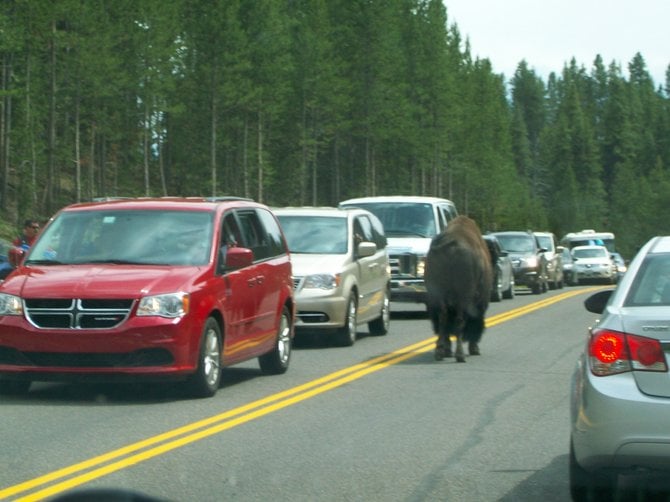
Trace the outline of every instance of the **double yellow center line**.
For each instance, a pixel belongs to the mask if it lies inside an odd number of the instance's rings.
[[[73,465],[48,473],[44,475],[0,490],[0,500],[6,500],[17,495],[28,494],[14,500],[27,501],[42,500],[91,481],[216,434],[308,399],[433,349],[436,337],[431,337],[427,339],[392,352],[346,368],[309,382],[266,397],[209,418],[201,420]],[[592,290],[578,289],[558,295],[487,318],[486,325],[490,327],[548,306],[552,304]],[[39,491],[30,492],[43,486]]]

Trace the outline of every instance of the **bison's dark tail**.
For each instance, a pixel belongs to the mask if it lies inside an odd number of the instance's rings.
[[[480,341],[485,328],[484,317],[480,316],[474,317],[466,316],[463,331],[463,340],[469,342],[473,342],[477,343]]]
[[[442,334],[445,336],[449,336],[460,332],[462,323],[463,321],[461,315],[459,315],[459,310],[452,307],[447,307],[443,310],[444,318],[441,324]]]
[[[458,333],[460,330],[462,322],[461,318],[458,314],[458,310],[448,306],[428,303],[428,314],[433,328],[433,332],[438,335],[447,336]]]
[[[430,318],[434,334],[439,334],[440,318],[439,320],[440,314],[440,307],[430,304],[427,305],[429,318]]]

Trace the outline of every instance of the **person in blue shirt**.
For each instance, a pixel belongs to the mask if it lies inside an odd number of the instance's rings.
[[[40,230],[40,225],[38,221],[32,219],[28,219],[24,221],[22,234],[17,237],[12,243],[14,249],[11,248],[8,256],[10,265],[15,268],[20,263],[21,259],[30,248],[34,242]]]

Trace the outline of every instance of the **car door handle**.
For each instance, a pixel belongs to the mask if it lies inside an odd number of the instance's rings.
[[[257,285],[261,285],[264,281],[264,276],[257,276],[252,278],[251,278],[247,281],[249,287],[253,287]]]

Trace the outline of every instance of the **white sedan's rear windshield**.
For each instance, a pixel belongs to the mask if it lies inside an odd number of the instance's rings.
[[[666,254],[649,256],[641,266],[632,285],[625,301],[625,306],[640,306],[645,305],[670,306],[670,255]]]

